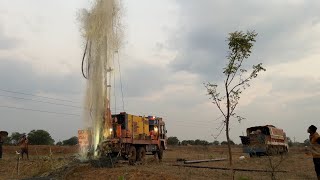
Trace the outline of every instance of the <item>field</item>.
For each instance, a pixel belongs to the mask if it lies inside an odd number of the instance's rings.
[[[162,179],[230,179],[230,172],[225,170],[204,169],[200,169],[185,167],[171,166],[175,164],[184,164],[176,161],[178,158],[189,160],[215,158],[227,157],[227,151],[226,147],[220,146],[214,147],[188,146],[170,147],[165,152],[163,161],[160,163],[155,160],[153,156],[147,156],[146,162],[142,165],[130,166],[125,162],[119,163],[116,168],[109,169],[107,168],[95,168],[88,164],[75,162],[77,155],[77,147],[41,146],[30,146],[30,153],[29,160],[21,160],[19,164],[19,176],[16,168],[17,162],[17,156],[15,152],[19,148],[12,146],[4,146],[4,156],[0,163],[0,179],[26,179],[34,177],[53,177],[57,179],[68,179],[72,180],[85,179],[151,179],[155,180]],[[275,170],[280,170],[289,171],[284,173],[280,172],[275,174],[277,179],[317,179],[313,167],[312,157],[305,155],[303,149],[299,148],[292,148],[288,155],[284,156],[281,165]],[[233,155],[235,168],[252,169],[271,170],[270,162],[277,165],[282,156],[268,157],[258,157],[250,158],[241,152],[241,147],[233,147]],[[235,175],[236,179],[242,180],[251,179],[271,179],[271,172],[250,172],[236,171]],[[224,167],[228,167],[228,161],[222,161],[218,162],[210,162],[206,163],[192,164],[198,166]],[[240,156],[245,156],[245,159],[239,159]]]

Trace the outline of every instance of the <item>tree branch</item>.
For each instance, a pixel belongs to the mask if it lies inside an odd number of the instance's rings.
[[[229,93],[230,93],[236,88],[244,84],[244,83],[249,81],[250,78],[251,80],[251,76],[249,76],[249,77],[244,80],[243,80],[232,88]]]
[[[214,100],[214,104],[216,104],[218,108],[224,117],[226,118],[226,115],[221,108],[220,102],[219,102],[220,100],[218,99],[219,93],[216,93],[216,91],[217,85],[213,85],[213,84],[208,83],[206,84],[205,85],[206,89],[207,87],[208,95],[211,95],[213,100]]]
[[[219,120],[221,118],[225,116],[222,115],[220,116],[213,121],[215,121]]]
[[[224,112],[222,110],[220,104],[217,100],[215,96],[214,98],[213,98],[218,108],[224,117],[226,118],[226,116]]]
[[[244,57],[243,57],[240,62],[236,69],[236,71],[233,75],[231,79],[228,84],[228,87],[230,85],[236,75],[236,74],[241,66],[244,59]]]
[[[226,124],[225,124],[225,122],[222,123],[219,128],[217,128],[217,130],[220,129],[220,132],[218,134],[214,136],[213,134],[214,139],[217,139],[221,134],[222,133]],[[222,125],[224,125],[222,126]],[[221,129],[220,128],[221,128]]]
[[[232,109],[230,114],[234,114],[233,113],[235,109],[238,104],[238,102],[237,102],[234,104],[235,105],[230,108]]]

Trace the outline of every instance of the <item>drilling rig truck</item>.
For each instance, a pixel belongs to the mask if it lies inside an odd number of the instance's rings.
[[[123,159],[128,160],[131,165],[138,161],[143,162],[147,154],[153,155],[161,161],[163,156],[163,152],[167,147],[167,140],[165,123],[162,118],[153,116],[137,116],[124,112],[120,112],[122,113],[112,115],[111,117],[112,123],[111,127],[107,132],[110,134],[104,134],[104,138],[98,146],[99,157],[107,157],[104,159],[122,157]],[[92,146],[91,139],[91,134],[90,130],[79,130],[78,134],[80,148],[82,146]]]

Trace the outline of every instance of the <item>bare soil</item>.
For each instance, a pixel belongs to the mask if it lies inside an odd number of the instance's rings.
[[[15,151],[20,149],[18,147],[10,146],[4,146],[4,157],[0,162],[0,179],[25,179],[35,177],[54,177],[57,179],[68,179],[72,180],[85,179],[128,179],[132,180],[141,179],[154,179],[152,180],[174,179],[230,179],[230,172],[225,170],[200,169],[172,166],[175,164],[184,164],[181,162],[177,162],[177,159],[183,159],[190,160],[214,158],[227,158],[227,148],[222,146],[214,147],[190,146],[170,147],[165,151],[163,161],[159,162],[152,156],[148,156],[144,164],[134,166],[130,166],[125,162],[119,163],[116,167],[111,169],[107,168],[93,168],[90,164],[82,163],[76,163],[74,160],[77,154],[77,146],[70,147],[48,146],[30,146],[30,153],[29,160],[21,160],[19,164],[19,176],[16,169],[17,159]],[[277,170],[289,171],[286,173],[276,173],[277,179],[290,179],[294,180],[307,179],[316,179],[315,172],[313,166],[312,157],[305,155],[303,149],[299,148],[291,148],[289,154],[284,156],[282,163]],[[233,147],[234,168],[270,170],[270,161],[276,165],[280,160],[282,156],[264,157],[257,157],[251,158],[247,155],[242,153],[241,147]],[[260,172],[237,172],[235,174],[236,179],[246,180],[247,179],[270,179],[270,173]],[[228,161],[221,161],[219,162],[212,162],[193,164],[197,166],[224,167],[228,167]],[[240,156],[245,156],[246,158],[242,160],[239,159]]]

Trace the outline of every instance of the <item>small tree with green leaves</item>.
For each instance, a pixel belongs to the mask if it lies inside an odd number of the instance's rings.
[[[228,141],[223,141],[222,140],[221,145],[228,145]],[[229,144],[231,145],[235,145],[235,143],[231,140],[229,140]]]
[[[13,132],[10,137],[10,141],[12,141],[9,143],[16,144],[17,144],[22,136],[26,134],[25,133]]]
[[[69,145],[67,146],[72,146],[78,144],[78,137],[75,136],[70,138],[66,140],[65,140],[62,142],[64,146]]]
[[[44,130],[33,130],[28,133],[28,139],[30,144],[35,145],[52,145],[54,144],[54,140],[48,132]]]
[[[179,139],[176,137],[168,137],[167,141],[168,145],[178,145],[179,143]]]
[[[216,140],[212,143],[212,144],[216,146],[220,144],[220,142]]]
[[[64,144],[60,141],[55,144],[58,146],[62,146]]]
[[[223,123],[226,130],[226,136],[228,144],[229,158],[229,164],[233,173],[232,162],[232,155],[230,139],[229,135],[230,129],[230,120],[235,117],[239,122],[244,119],[244,118],[236,114],[235,110],[238,104],[239,104],[240,96],[244,89],[250,86],[250,81],[258,76],[259,71],[265,71],[266,69],[262,67],[262,63],[257,64],[252,66],[251,73],[243,66],[244,61],[249,58],[257,34],[255,31],[249,31],[245,33],[241,31],[236,31],[229,34],[228,41],[229,50],[227,58],[227,63],[225,68],[223,68],[223,73],[225,77],[223,88],[224,89],[221,94],[218,90],[218,85],[215,83],[208,83],[210,82],[204,84],[207,90],[209,96],[212,101],[217,107],[222,114],[224,118]]]

